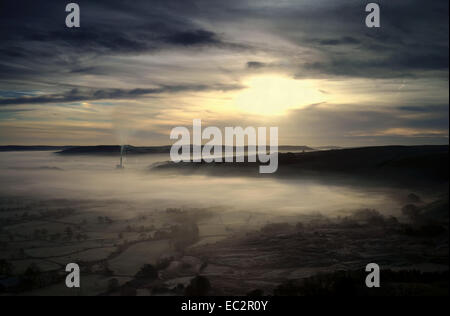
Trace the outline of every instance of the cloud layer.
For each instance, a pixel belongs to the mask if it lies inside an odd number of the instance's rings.
[[[261,122],[257,116],[250,120],[232,109],[232,100],[239,91],[247,89],[246,78],[268,74],[283,76],[299,81],[318,80],[327,105],[309,111],[289,112],[281,119],[275,116],[272,121],[284,125],[284,143],[297,144],[296,135],[310,135],[311,142],[323,144],[334,142],[349,144],[361,142],[361,137],[372,137],[378,143],[405,142],[448,142],[448,0],[438,0],[427,3],[418,0],[396,1],[378,1],[381,7],[381,29],[370,29],[365,26],[365,3],[348,0],[331,1],[319,0],[291,0],[269,1],[234,0],[134,1],[131,5],[118,0],[78,1],[81,9],[81,29],[67,29],[65,23],[67,1],[57,0],[42,1],[8,0],[0,3],[0,139],[1,143],[23,143],[28,132],[31,141],[46,143],[60,143],[55,130],[62,125],[80,121],[94,126],[97,119],[88,115],[94,111],[114,127],[114,113],[119,112],[142,128],[134,131],[134,135],[147,135],[134,141],[145,143],[163,143],[168,131],[164,132],[160,123],[176,125],[202,113],[235,125]],[[49,133],[33,140],[36,121],[49,126]],[[97,136],[96,143],[115,142],[103,125],[104,134]],[[74,118],[73,105],[79,103],[78,115]],[[311,128],[315,124],[328,127],[323,129]],[[210,113],[205,111],[206,104],[210,105]],[[111,115],[110,105],[117,108]],[[315,122],[308,125],[305,117]],[[371,107],[372,111],[360,112]]]

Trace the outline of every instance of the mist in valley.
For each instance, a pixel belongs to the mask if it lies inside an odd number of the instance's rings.
[[[187,172],[176,169],[162,170],[156,167],[167,163],[169,156],[162,154],[125,156],[123,169],[116,168],[120,158],[116,155],[63,155],[50,151],[33,152],[0,152],[0,274],[8,277],[0,279],[0,291],[7,293],[34,295],[242,295],[248,294],[303,295],[309,290],[302,285],[293,285],[289,282],[308,279],[319,273],[331,273],[330,278],[342,278],[336,271],[359,271],[370,261],[375,259],[387,269],[407,268],[441,274],[448,270],[448,238],[443,237],[448,229],[448,214],[444,210],[448,205],[448,197],[441,189],[386,185],[369,179],[335,175],[321,176],[264,177],[225,172]],[[83,289],[75,293],[64,286],[64,266],[73,262],[80,264],[84,278]],[[393,287],[394,294],[403,291]],[[449,288],[438,286],[439,291]]]
[[[375,208],[386,214],[398,214],[405,198],[410,192],[404,189],[368,186],[362,182],[358,185],[347,185],[334,182],[328,183],[322,179],[301,178],[293,179],[278,179],[266,177],[252,177],[201,175],[192,175],[158,172],[152,169],[153,165],[170,160],[166,154],[125,157],[125,169],[115,169],[119,157],[103,156],[60,156],[53,152],[10,152],[0,154],[0,180],[2,184],[1,194],[17,196],[23,195],[40,199],[72,199],[117,200],[133,203],[146,203],[148,211],[156,208],[179,207],[222,207],[226,210],[235,210],[268,213],[273,216],[314,213],[321,213],[325,215],[338,215],[340,211],[347,211],[365,207]],[[131,210],[122,209],[124,213]]]

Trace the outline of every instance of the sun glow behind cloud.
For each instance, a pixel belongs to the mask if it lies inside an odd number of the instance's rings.
[[[243,83],[247,88],[237,94],[234,99],[234,105],[240,110],[248,113],[260,115],[280,115],[284,114],[290,109],[300,108],[312,104],[329,101],[326,95],[320,92],[320,88],[316,80],[297,80],[279,75],[262,75],[248,78]]]

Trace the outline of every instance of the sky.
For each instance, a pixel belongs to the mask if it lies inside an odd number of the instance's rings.
[[[81,28],[67,28],[65,24],[67,0],[0,0],[0,145],[97,145],[101,144],[168,145],[171,128],[192,125],[192,119],[201,119],[204,126],[279,127],[279,145],[350,146],[448,144],[449,118],[448,54],[449,50],[448,0],[420,1],[377,1],[381,9],[381,28],[367,28],[365,7],[370,1],[346,0],[151,0],[123,1],[115,0],[77,1],[81,11]]]

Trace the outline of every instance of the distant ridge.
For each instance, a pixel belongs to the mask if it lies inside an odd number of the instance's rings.
[[[121,150],[121,146],[73,146],[75,147],[65,148],[57,152],[57,154],[64,155],[119,155]],[[126,145],[125,150],[126,155],[158,154],[166,154],[170,153],[171,146],[138,147]],[[279,146],[279,151],[284,151],[299,152],[304,151],[307,152],[316,150],[307,146],[306,146]],[[225,146],[222,146],[222,150],[224,150]],[[249,147],[244,147],[246,151]],[[193,148],[191,145],[191,152]]]
[[[68,148],[63,149],[57,152],[57,154],[64,155],[120,155],[122,146],[116,145],[101,145],[97,146],[76,146]],[[125,152],[127,155],[140,154],[155,154],[170,153],[170,146],[141,147],[136,147],[128,145],[125,145]]]
[[[10,145],[6,146],[0,146],[0,152],[22,151],[53,151],[62,150],[72,147],[70,146],[31,146],[13,145]]]
[[[109,145],[87,146],[33,146],[11,145],[6,146],[0,146],[0,152],[27,151],[55,151],[61,155],[119,155],[121,150],[121,145]],[[137,146],[125,145],[126,154],[136,155],[143,154],[163,154],[170,153],[171,145],[163,146],[149,146],[141,147]],[[296,152],[306,151],[307,152],[316,150],[317,149],[307,146],[279,146],[279,151],[289,152],[287,151]],[[244,150],[248,150],[246,146]],[[222,149],[224,149],[223,145]]]

